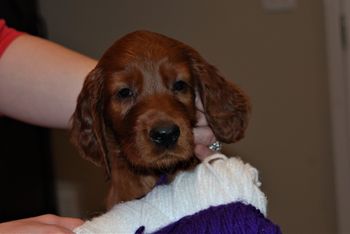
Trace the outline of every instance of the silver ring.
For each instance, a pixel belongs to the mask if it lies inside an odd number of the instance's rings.
[[[222,145],[219,141],[215,141],[215,142],[208,146],[208,148],[214,151],[220,151],[222,147]]]

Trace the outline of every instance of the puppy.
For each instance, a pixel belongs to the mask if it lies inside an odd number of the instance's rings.
[[[211,65],[205,60],[192,48],[178,41],[160,34],[146,31],[136,31],[125,36],[114,43],[105,53],[96,66],[87,77],[77,101],[77,106],[72,118],[71,138],[83,157],[105,168],[110,181],[110,190],[107,199],[107,208],[111,207],[117,203],[142,197],[153,188],[160,179],[165,175],[171,178],[180,170],[186,170],[195,166],[198,162],[194,155],[194,143],[192,130],[196,125],[196,116],[195,99],[197,94],[202,101],[206,118],[216,137],[220,141],[226,143],[236,142],[243,137],[248,121],[250,110],[248,99],[244,93],[235,85],[221,76],[215,67]]]

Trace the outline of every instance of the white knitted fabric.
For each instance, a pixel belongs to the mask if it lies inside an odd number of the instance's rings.
[[[192,171],[179,173],[173,182],[168,185],[157,186],[148,194],[144,198],[119,204],[115,206],[108,212],[101,216],[86,222],[81,226],[75,229],[74,232],[79,234],[102,233],[134,233],[141,226],[145,226],[145,233],[150,233],[177,221],[183,217],[194,214],[211,206],[216,206],[236,202],[240,202],[253,205],[265,215],[267,201],[265,196],[259,188],[258,171],[250,165],[243,163],[239,158],[228,158],[221,154],[214,154],[205,160]]]

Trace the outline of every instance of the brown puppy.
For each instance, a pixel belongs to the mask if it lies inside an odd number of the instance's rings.
[[[180,170],[188,169],[199,163],[193,154],[194,144],[192,130],[196,123],[196,115],[195,100],[196,92],[200,96],[208,122],[218,140],[227,143],[232,143],[242,138],[247,125],[250,108],[247,98],[239,88],[222,77],[218,72],[216,68],[209,64],[192,48],[178,41],[156,33],[145,31],[136,31],[125,36],[113,44],[103,56],[93,71],[87,76],[82,90],[79,96],[76,110],[72,118],[73,127],[71,132],[72,140],[83,156],[97,164],[105,167],[107,173],[111,178],[109,195],[106,202],[109,208],[116,203],[130,200],[143,196],[153,188],[161,175],[165,174],[171,177]]]

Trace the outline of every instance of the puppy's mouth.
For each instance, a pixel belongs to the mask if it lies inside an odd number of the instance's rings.
[[[174,127],[174,130],[165,129],[157,130],[157,134],[149,130],[147,134],[139,134],[131,135],[128,137],[124,137],[120,145],[121,154],[126,160],[132,169],[143,172],[152,172],[159,173],[157,172],[168,173],[180,169],[184,169],[188,168],[188,165],[192,165],[192,162],[195,157],[193,152],[194,146],[192,133],[185,135],[180,135],[178,128]]]
[[[180,170],[186,170],[193,167],[195,165],[200,161],[194,156],[194,155],[188,158],[180,158],[170,154],[169,155],[165,155],[160,158],[156,159],[151,162],[140,164],[127,159],[127,161],[130,167],[135,173],[145,175],[165,175],[163,174],[169,175],[174,173]]]

